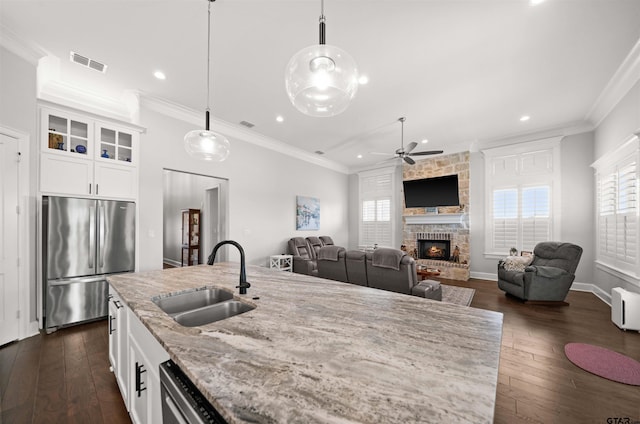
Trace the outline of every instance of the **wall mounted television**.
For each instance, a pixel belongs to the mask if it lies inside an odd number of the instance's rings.
[[[403,181],[403,187],[405,202],[405,207],[409,208],[418,207],[459,206],[458,179],[458,174],[414,180]]]

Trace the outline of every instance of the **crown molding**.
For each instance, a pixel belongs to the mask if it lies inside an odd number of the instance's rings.
[[[335,171],[345,174],[349,174],[349,169],[343,165],[324,159],[300,149],[282,142],[212,116],[211,119],[211,125],[218,131],[226,136],[236,138],[249,143],[320,166]],[[199,127],[203,125],[204,119],[204,112],[194,110],[158,97],[152,96],[142,92],[138,92],[140,107],[145,107],[151,110],[159,113],[194,125]]]
[[[39,59],[49,54],[37,44],[27,42],[21,39],[12,31],[4,25],[0,24],[0,45],[33,65],[37,67]]]
[[[44,85],[38,95],[38,99],[71,107],[80,110],[89,111],[95,114],[118,120],[128,122],[132,122],[130,112],[126,105],[122,102],[118,100],[105,97],[85,90],[64,82],[51,80]]]
[[[558,137],[558,139],[569,136],[593,131],[596,128],[588,122],[578,121],[557,127],[552,127],[533,132],[523,133],[501,138],[482,140],[478,140],[472,144],[470,151],[475,152],[505,146]]]
[[[586,115],[585,120],[592,123],[594,127],[598,127],[620,101],[640,79],[640,38],[636,43],[603,90],[594,104]]]

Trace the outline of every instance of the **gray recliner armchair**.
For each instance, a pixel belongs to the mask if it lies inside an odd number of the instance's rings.
[[[505,269],[505,259],[498,262],[498,287],[507,293],[525,301],[546,302],[563,302],[575,278],[575,274],[583,249],[575,244],[558,242],[541,242],[536,245],[533,252],[534,256],[532,262],[522,271]]]

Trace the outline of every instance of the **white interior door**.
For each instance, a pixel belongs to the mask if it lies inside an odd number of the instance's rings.
[[[19,316],[18,244],[18,226],[19,222],[17,210],[18,204],[18,143],[15,139],[0,133],[0,281],[0,346],[19,338],[20,321]]]

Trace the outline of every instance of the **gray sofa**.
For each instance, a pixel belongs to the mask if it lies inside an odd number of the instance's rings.
[[[424,282],[419,281],[416,270],[416,263],[414,259],[403,251],[395,249],[379,248],[371,252],[365,252],[354,250],[347,250],[342,247],[330,245],[319,248],[317,260],[317,276],[323,278],[365,286],[390,291],[406,294],[411,294],[436,300],[441,300],[442,293],[440,284],[434,281]]]

